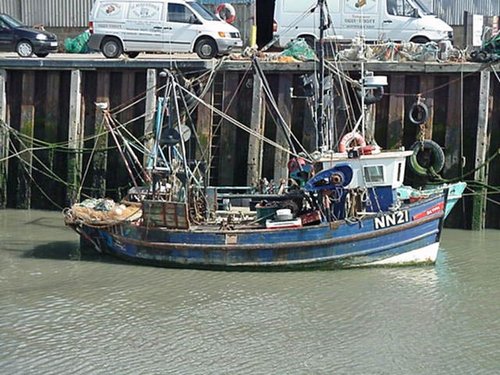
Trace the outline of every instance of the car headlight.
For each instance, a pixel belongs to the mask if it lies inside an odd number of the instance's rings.
[[[37,34],[36,37],[37,40],[47,40],[47,36],[44,34]]]
[[[219,30],[218,35],[223,38],[229,37],[229,34],[225,32],[220,31]]]

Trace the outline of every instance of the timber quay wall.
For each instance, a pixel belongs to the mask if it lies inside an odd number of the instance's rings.
[[[278,143],[285,144],[262,98],[262,82],[252,73],[250,61],[205,61],[194,59],[147,58],[112,60],[91,57],[70,59],[53,56],[47,59],[0,58],[0,208],[61,209],[81,196],[120,198],[131,187],[126,169],[119,152],[103,124],[103,113],[94,103],[108,103],[110,108],[123,107],[117,119],[139,140],[152,131],[158,88],[165,82],[159,73],[166,68],[181,71],[186,78],[198,76],[217,67],[215,83],[206,93],[204,100],[241,122]],[[434,140],[443,147],[445,154],[445,167],[440,175],[447,181],[462,179],[469,183],[465,198],[454,209],[446,223],[449,227],[479,229],[500,227],[500,157],[494,158],[500,147],[500,85],[496,65],[469,63],[417,63],[369,62],[364,65],[370,71],[388,76],[389,83],[381,102],[370,111],[372,134],[382,148],[409,147],[417,140],[420,128],[409,121],[408,111],[420,92],[429,109],[429,119],[425,124],[425,138]],[[200,106],[192,115],[192,123],[212,163],[210,183],[235,187],[245,185],[257,177],[278,180],[286,175],[287,155],[257,141],[242,130],[228,124],[216,111]],[[299,140],[311,149],[316,139],[307,100],[301,96],[301,75],[314,72],[315,63],[278,63],[262,62],[263,68],[283,117]],[[352,72],[354,79],[362,66],[357,62],[342,63],[344,72]],[[407,167],[407,181],[417,180]],[[123,104],[137,101],[136,105],[128,107]]]

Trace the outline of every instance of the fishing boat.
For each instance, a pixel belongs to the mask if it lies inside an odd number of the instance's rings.
[[[387,82],[386,77],[377,77],[363,71],[359,84],[362,111],[356,125],[335,144],[332,139],[325,101],[325,87],[329,81],[325,75],[324,50],[319,49],[318,99],[315,121],[318,132],[317,149],[312,152],[294,152],[288,163],[289,180],[274,193],[254,191],[237,194],[224,193],[222,188],[206,186],[199,164],[189,162],[186,152],[191,130],[182,124],[179,106],[186,94],[192,101],[202,101],[182,86],[171,71],[164,72],[167,82],[163,97],[158,99],[154,146],[148,152],[145,173],[150,178],[145,186],[135,184],[121,203],[102,199],[85,200],[65,210],[65,223],[79,234],[84,242],[93,246],[96,250],[136,263],[167,267],[180,267],[215,270],[296,270],[398,265],[431,264],[436,261],[445,217],[462,194],[454,184],[443,185],[422,191],[418,196],[403,185],[407,158],[413,154],[412,150],[383,150],[374,142],[365,142],[365,108]],[[325,0],[318,0],[321,26],[327,23]],[[119,129],[113,128],[113,116],[104,108],[104,115],[115,140]],[[230,203],[235,197],[247,206],[235,206]],[[260,72],[259,63],[255,57],[255,71]],[[320,27],[320,40],[325,31]],[[126,159],[139,161],[137,157]]]

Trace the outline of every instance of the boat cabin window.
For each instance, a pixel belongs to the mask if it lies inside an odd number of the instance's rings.
[[[383,166],[379,165],[381,166],[365,166],[364,169],[364,176],[365,182],[370,183],[383,183],[384,181],[384,170]]]

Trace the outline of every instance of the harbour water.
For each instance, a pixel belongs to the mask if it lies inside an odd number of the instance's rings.
[[[245,273],[166,269],[132,265],[90,252],[80,253],[77,236],[63,225],[62,215],[56,212],[0,210],[0,374],[442,374],[500,374],[500,231],[473,232],[450,229],[444,231],[439,259],[436,266],[279,273]]]

